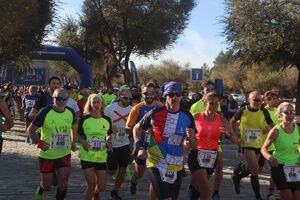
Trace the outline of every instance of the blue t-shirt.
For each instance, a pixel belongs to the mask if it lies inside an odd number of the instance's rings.
[[[28,116],[28,115],[35,104],[36,100],[40,97],[39,96],[38,94],[34,95],[26,94],[23,99],[24,111],[24,117],[27,118]]]

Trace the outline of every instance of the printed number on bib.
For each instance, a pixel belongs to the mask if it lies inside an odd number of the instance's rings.
[[[52,135],[51,146],[52,149],[68,149],[69,141],[69,136],[67,134],[63,134],[57,133]]]
[[[30,109],[31,108],[34,106],[35,102],[35,100],[27,100],[27,105]]]
[[[260,139],[260,135],[261,131],[260,129],[246,129],[245,136],[245,142],[248,143],[259,143]]]
[[[105,147],[106,149],[106,145],[105,141],[97,140],[93,139],[95,140],[91,139],[93,140],[88,140],[89,145],[91,146],[90,149],[95,151],[99,151],[104,149]]]
[[[125,128],[117,128],[117,131],[116,138],[121,138],[125,136],[126,132],[125,133]]]
[[[160,176],[162,181],[172,184],[176,181],[177,177],[177,172],[175,172],[163,171],[159,170]]]
[[[209,150],[198,150],[198,156],[197,154],[198,163],[200,167],[209,168],[213,168],[217,157],[217,151]]]
[[[285,177],[287,182],[300,182],[300,166],[298,165],[285,165],[283,166]]]

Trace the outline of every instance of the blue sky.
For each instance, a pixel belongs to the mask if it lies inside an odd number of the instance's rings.
[[[197,0],[197,5],[192,12],[188,26],[184,33],[179,38],[177,42],[170,48],[165,50],[163,54],[159,56],[157,60],[150,58],[149,59],[132,56],[131,59],[138,66],[144,64],[156,64],[163,60],[171,59],[183,65],[188,62],[190,63],[192,68],[200,68],[205,62],[211,67],[213,66],[213,62],[215,58],[221,50],[226,50],[227,46],[224,39],[221,35],[222,30],[222,26],[219,22],[219,18],[224,14],[224,0]],[[58,13],[61,18],[65,18],[68,14],[76,18],[80,12],[84,0],[60,0],[61,3],[58,9]]]

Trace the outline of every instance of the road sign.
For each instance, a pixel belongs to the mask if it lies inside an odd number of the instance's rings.
[[[194,81],[199,81],[204,80],[204,77],[203,68],[192,68],[191,71],[191,80]]]

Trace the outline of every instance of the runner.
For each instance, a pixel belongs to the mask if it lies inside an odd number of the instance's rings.
[[[81,144],[79,148],[79,157],[81,161],[81,166],[84,171],[85,178],[87,183],[86,196],[86,200],[100,200],[99,192],[105,191],[107,174],[106,169],[107,151],[112,151],[110,134],[112,133],[112,128],[110,120],[106,115],[102,115],[104,105],[103,104],[101,96],[97,94],[91,94],[88,99],[84,109],[84,116],[80,119],[78,127],[79,139],[79,143]]]
[[[213,200],[218,200],[220,199],[220,195],[219,192],[221,187],[223,176],[223,168],[222,149],[220,144],[219,146],[217,160],[216,168],[215,173],[214,186],[214,190],[212,196]],[[211,92],[215,92],[215,87],[214,83],[210,80],[209,80],[205,82],[203,86],[203,97],[198,101],[191,106],[190,111],[193,114],[199,112],[204,112],[205,110],[205,106],[203,98],[207,93]],[[190,195],[195,196],[195,197],[200,195],[198,193],[197,195],[197,190],[191,186],[189,189],[190,191],[189,190]],[[221,112],[221,108],[219,105],[218,110],[220,112]]]
[[[180,103],[182,96],[181,85],[176,82],[168,82],[162,86],[163,95],[166,99],[165,106],[153,109],[145,115],[139,123],[134,127],[133,132],[135,144],[138,149],[137,158],[142,159],[148,158],[147,165],[151,183],[158,199],[176,200],[178,197],[180,189],[183,165],[183,147],[189,144],[193,149],[196,145],[195,130],[194,120],[190,113],[181,111],[180,108]],[[147,131],[150,130],[147,134],[150,134],[150,142],[147,149],[144,148],[144,142],[141,136],[143,132]]]
[[[141,93],[144,100],[132,108],[132,109],[128,117],[128,119],[126,125],[126,130],[131,136],[132,134],[133,128],[135,125],[137,123],[143,118],[146,113],[154,108],[162,106],[160,102],[155,100],[155,91],[154,87],[155,85],[151,83],[147,83],[142,89],[142,93]],[[146,159],[142,158],[137,158],[137,150],[134,146],[134,150],[135,154],[133,156],[135,161],[134,163],[135,167],[134,169],[134,173],[131,179],[130,187],[129,187],[131,194],[135,195],[137,190],[137,184],[138,180],[142,177],[146,168]],[[143,132],[141,138],[142,136],[142,141],[144,141],[144,147],[146,150],[148,146],[148,142],[144,132]],[[156,194],[149,194],[151,197]]]
[[[114,101],[114,100],[117,96],[115,95],[112,87],[107,87],[107,88],[106,92],[102,95],[102,97],[104,101],[104,105],[107,106]]]
[[[117,173],[113,189],[112,188],[111,195],[112,199],[117,200],[121,199],[118,193],[118,191],[122,184],[124,180],[126,172],[126,169],[130,161],[130,144],[127,132],[126,133],[125,129],[127,118],[132,108],[131,104],[132,96],[130,88],[127,86],[121,86],[119,92],[119,101],[111,104],[106,107],[104,111],[105,115],[109,117],[112,122],[113,130],[113,134],[111,135],[112,139],[112,143],[113,151],[108,153],[107,162],[107,166],[109,174],[113,175]]]
[[[235,192],[238,194],[240,193],[240,180],[245,177],[251,174],[251,185],[255,195],[256,199],[261,199],[259,181],[259,176],[258,178],[259,170],[259,166],[258,162],[260,154],[260,150],[263,141],[262,134],[266,134],[266,130],[270,130],[273,125],[269,112],[265,108],[261,108],[262,102],[261,94],[257,91],[254,91],[249,94],[249,105],[239,109],[235,114],[231,120],[230,123],[233,130],[236,130],[236,124],[240,119],[240,145],[244,154],[244,157],[247,163],[245,167],[240,174],[234,174],[232,178],[233,180]]]
[[[1,156],[3,144],[3,141],[2,132],[5,132],[11,129],[13,126],[14,125],[12,117],[7,104],[4,100],[0,98],[0,156]]]
[[[300,133],[298,125],[293,123],[295,112],[292,104],[285,102],[280,104],[278,108],[279,118],[279,123],[269,132],[266,140],[264,144],[261,149],[262,155],[270,162],[271,168],[271,175],[274,181],[277,188],[280,192],[281,199],[286,200],[296,200],[300,199],[300,178],[299,155],[299,133]],[[275,147],[273,154],[269,153],[268,149],[273,143]]]
[[[39,161],[41,177],[41,181],[35,193],[35,200],[40,200],[44,191],[48,191],[51,186],[54,172],[57,170],[59,175],[58,178],[58,186],[56,195],[56,199],[59,200],[65,199],[68,186],[68,181],[70,173],[71,149],[75,151],[76,149],[75,141],[76,129],[76,120],[74,112],[69,108],[66,105],[69,95],[67,91],[61,88],[55,90],[53,93],[53,100],[54,104],[44,108],[38,113],[28,128],[27,132],[30,136],[34,144],[37,144],[37,148],[39,148]],[[40,128],[41,132],[41,139],[37,136],[36,131]]]
[[[32,121],[33,120],[28,117],[30,116],[28,116],[35,103],[39,96],[38,97],[37,91],[37,87],[35,85],[31,85],[28,90],[30,92],[24,96],[22,102],[22,109],[24,110],[25,128],[25,132],[26,132],[28,127]],[[29,143],[30,142],[30,138],[28,134],[25,141],[25,142]]]
[[[238,140],[238,138],[230,127],[229,123],[224,116],[217,113],[217,111],[219,104],[219,98],[217,94],[210,92],[205,95],[203,99],[205,107],[205,111],[194,114],[195,123],[197,131],[196,137],[198,142],[196,148],[191,150],[189,154],[188,161],[188,165],[191,172],[191,184],[196,190],[200,192],[200,200],[206,200],[210,199],[210,189],[208,180],[213,173],[217,163],[217,159],[219,146],[219,140],[222,134],[225,134],[225,136],[230,138],[232,142],[236,143]],[[198,199],[198,195],[192,196],[194,194],[190,194],[189,199],[194,200]]]

